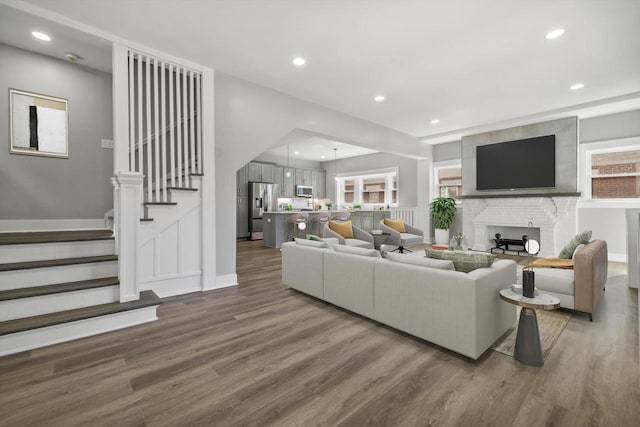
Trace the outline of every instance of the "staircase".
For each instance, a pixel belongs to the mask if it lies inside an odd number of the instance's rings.
[[[71,340],[154,320],[160,300],[152,291],[141,292],[139,300],[123,303],[119,302],[118,260],[115,254],[114,238],[111,229],[77,230],[0,233],[0,356]]]

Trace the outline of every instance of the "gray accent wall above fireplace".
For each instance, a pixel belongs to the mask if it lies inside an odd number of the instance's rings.
[[[523,194],[573,193],[578,191],[578,181],[577,176],[578,160],[577,156],[578,148],[578,118],[574,116],[566,118],[468,136],[462,137],[462,195],[469,196]],[[556,188],[504,190],[476,191],[476,147],[479,146],[547,135],[556,134]],[[508,181],[509,177],[503,178]]]

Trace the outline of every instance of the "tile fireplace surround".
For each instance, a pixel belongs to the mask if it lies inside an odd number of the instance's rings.
[[[517,197],[490,197],[484,198],[477,196],[464,199],[463,232],[473,250],[487,251],[494,246],[492,240],[494,234],[504,227],[505,231],[500,233],[506,238],[518,238],[522,235],[512,235],[507,227],[526,228],[529,222],[533,222],[533,227],[539,230],[540,252],[537,256],[544,257],[555,257],[564,246],[568,242],[573,238],[577,230],[577,196],[536,196]]]

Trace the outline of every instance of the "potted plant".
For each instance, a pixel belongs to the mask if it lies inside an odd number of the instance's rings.
[[[457,208],[455,200],[452,198],[437,197],[439,198],[434,198],[430,204],[430,214],[435,230],[435,238],[436,244],[447,245],[449,244],[449,227],[453,222]]]
[[[354,210],[360,210],[362,208],[360,204],[354,204],[353,207]]]
[[[325,205],[327,208],[327,210],[331,210],[332,204],[333,203],[329,200],[328,199],[325,203]]]

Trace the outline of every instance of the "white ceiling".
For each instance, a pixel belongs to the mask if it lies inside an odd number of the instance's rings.
[[[404,0],[398,1],[368,0],[242,0],[109,0],[0,0],[23,7],[40,7],[89,26],[342,112],[414,135],[432,143],[453,140],[466,131],[517,120],[540,120],[549,111],[565,115],[588,109],[592,115],[640,107],[640,1],[636,0],[484,0]],[[545,40],[545,33],[560,26],[567,32],[556,40]],[[0,40],[7,40],[7,19],[2,9]],[[307,58],[307,65],[295,68],[290,61],[297,55]],[[569,90],[570,84],[582,82],[586,86],[577,92]],[[379,93],[387,97],[383,103],[375,103],[372,98]],[[441,123],[430,124],[436,117]]]
[[[340,142],[318,137],[313,137],[289,143],[289,155],[291,160],[298,159],[317,161],[319,162],[334,161],[334,154],[336,159],[342,159],[369,154],[376,153],[377,151]],[[287,158],[287,144],[267,151],[268,154],[278,157]]]

